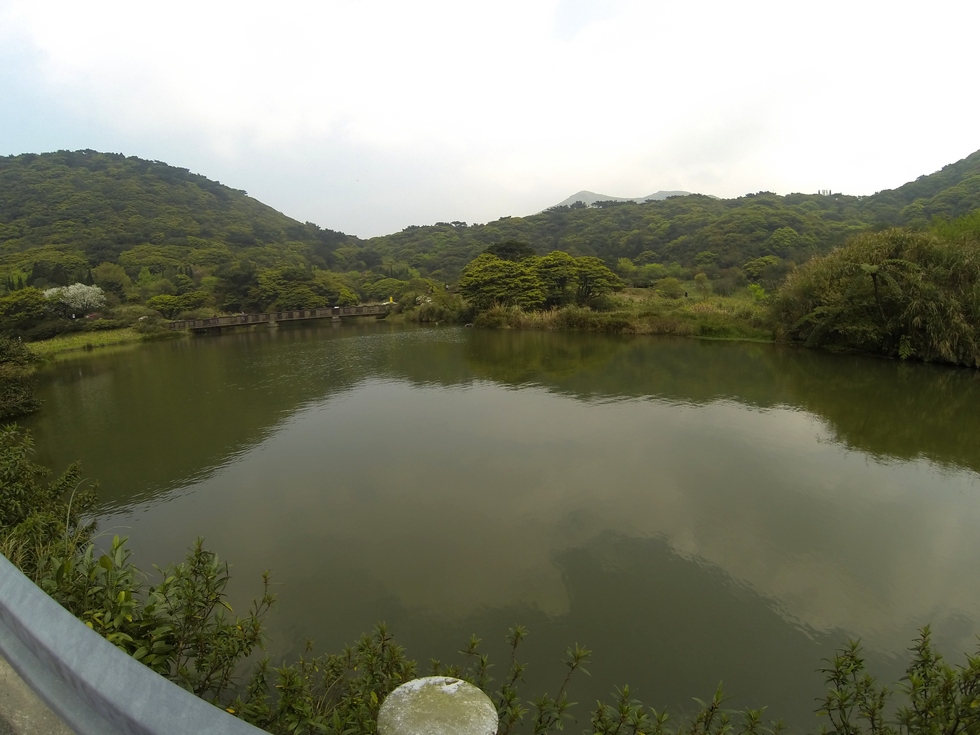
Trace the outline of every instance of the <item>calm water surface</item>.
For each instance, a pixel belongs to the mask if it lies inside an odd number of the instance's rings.
[[[850,636],[863,639],[873,671],[898,679],[917,628],[930,621],[949,655],[974,648],[980,625],[980,382],[974,372],[744,344],[461,329],[410,330],[374,323],[267,330],[154,344],[59,363],[42,376],[43,411],[31,420],[42,462],[60,468],[76,458],[101,485],[100,529],[129,536],[141,568],[177,561],[198,535],[233,564],[236,606],[258,593],[260,571],[271,568],[281,603],[270,618],[270,652],[291,656],[311,637],[319,650],[336,650],[384,619],[413,658],[450,660],[474,632],[505,670],[503,635],[517,622],[527,626],[528,695],[558,687],[561,653],[575,641],[593,648],[592,677],[580,679],[572,697],[586,705],[626,682],[648,704],[682,710],[723,682],[738,706],[769,705],[769,714],[812,730],[821,661]]]

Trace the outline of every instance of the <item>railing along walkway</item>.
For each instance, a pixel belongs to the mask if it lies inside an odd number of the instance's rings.
[[[93,631],[37,587],[10,562],[0,554],[0,655],[70,729],[79,735],[261,735],[265,732],[194,696],[127,655]],[[385,699],[378,716],[379,735],[494,735],[498,728],[497,712],[488,696],[471,684],[449,677],[427,677],[402,684]]]
[[[129,656],[86,626],[37,587],[4,557],[0,555],[0,653],[17,673],[74,732],[83,735],[174,735],[186,733],[217,735],[262,735],[263,731],[229,714],[182,689]]]
[[[205,330],[247,325],[267,323],[271,326],[283,321],[291,321],[329,318],[333,320],[339,320],[346,317],[373,316],[384,316],[388,314],[389,304],[354,306],[343,307],[339,306],[314,309],[304,309],[254,314],[243,314],[227,316],[218,316],[202,319],[170,321],[167,326],[171,330]]]

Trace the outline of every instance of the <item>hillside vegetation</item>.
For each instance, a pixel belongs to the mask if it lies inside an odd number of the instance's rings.
[[[293,220],[237,190],[164,163],[85,150],[0,157],[0,280],[32,280],[43,286],[82,281],[86,271],[103,263],[120,264],[133,279],[144,266],[154,275],[181,268],[210,271],[244,259],[263,269],[288,265],[407,278],[418,276],[453,282],[464,266],[488,245],[509,240],[527,241],[540,256],[555,250],[601,258],[612,267],[623,257],[640,266],[650,263],[732,268],[766,255],[797,263],[842,243],[848,235],[868,229],[895,226],[923,227],[936,215],[952,219],[980,207],[980,152],[896,189],[867,196],[758,193],[725,200],[695,195],[644,202],[597,202],[595,206],[560,206],[529,217],[505,217],[487,224],[439,223],[366,240]]]
[[[59,281],[81,280],[87,270],[106,262],[120,264],[131,270],[146,266],[155,272],[182,266],[213,267],[243,257],[267,266],[314,263],[326,268],[325,253],[347,240],[347,236],[290,219],[242,192],[182,169],[157,162],[87,150],[0,158],[0,266],[6,276],[27,279],[34,269],[34,278],[55,285],[67,285]]]
[[[220,312],[283,310],[394,299],[409,316],[422,322],[472,319],[479,302],[552,308],[568,301],[529,291],[503,298],[492,283],[517,265],[474,263],[480,255],[495,248],[524,249],[519,258],[557,258],[559,252],[604,269],[602,279],[617,286],[650,287],[665,298],[676,299],[693,293],[723,297],[750,290],[757,301],[766,298],[799,266],[859,236],[900,226],[919,233],[980,208],[980,152],[900,187],[867,196],[756,193],[729,200],[693,195],[644,202],[604,201],[558,206],[529,217],[505,217],[487,224],[439,223],[366,240],[295,221],[238,191],[168,164],[90,151],[0,157],[0,322],[4,330],[27,339],[43,339],[62,332],[111,328],[178,317],[210,316]],[[103,291],[80,303],[64,288],[77,283]],[[883,351],[892,355],[904,335],[891,326]],[[792,322],[784,325],[787,335],[812,343],[814,338]],[[913,354],[925,357],[934,353],[916,347]],[[868,340],[847,345],[866,349]],[[590,297],[590,308],[603,307]]]
[[[368,240],[365,247],[379,252],[392,262],[403,262],[424,274],[451,281],[469,261],[490,244],[513,239],[529,243],[539,256],[558,249],[574,255],[598,256],[611,266],[626,258],[636,266],[676,263],[685,268],[703,267],[718,278],[721,272],[765,256],[797,264],[840,245],[853,233],[894,226],[925,227],[934,217],[956,218],[980,206],[980,152],[898,188],[867,196],[792,194],[784,196],[763,192],[729,200],[696,195],[645,202],[597,202],[596,206],[559,206],[529,217],[506,217],[480,226],[457,222],[407,228],[399,233]]]

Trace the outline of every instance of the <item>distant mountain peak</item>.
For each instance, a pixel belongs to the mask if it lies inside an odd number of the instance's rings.
[[[674,196],[687,196],[693,192],[676,190],[670,191],[661,190],[647,196],[630,198],[628,197],[618,197],[601,194],[585,190],[581,190],[554,206],[570,206],[580,201],[589,206],[593,205],[597,202],[614,201],[631,202],[641,203],[648,200],[662,200]]]

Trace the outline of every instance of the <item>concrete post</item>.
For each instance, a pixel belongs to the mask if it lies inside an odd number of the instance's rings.
[[[487,695],[477,687],[456,678],[437,676],[414,679],[400,686],[390,693],[381,706],[378,718],[378,735],[496,735],[499,723],[496,709]]]

